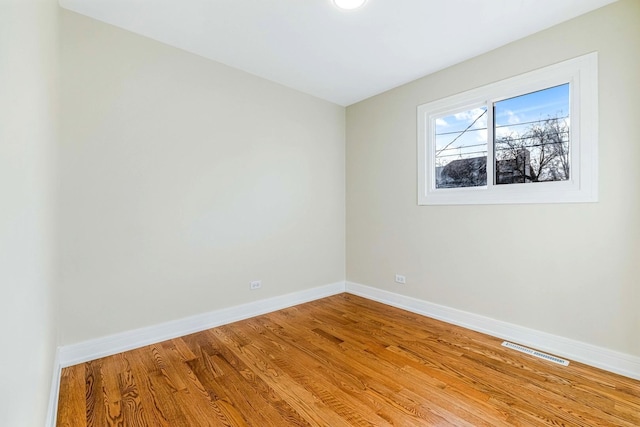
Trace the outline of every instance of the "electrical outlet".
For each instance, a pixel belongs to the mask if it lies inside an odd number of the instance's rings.
[[[395,282],[399,283],[400,284],[406,284],[406,278],[404,275],[396,274],[395,277]]]
[[[257,280],[255,281],[251,281],[250,284],[250,290],[256,290],[262,287],[262,285],[261,280]]]

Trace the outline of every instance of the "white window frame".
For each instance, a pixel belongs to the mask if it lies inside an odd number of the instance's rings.
[[[589,54],[442,99],[418,106],[417,110],[418,158],[418,205],[554,203],[598,202],[598,93],[597,52]],[[571,172],[570,179],[565,181],[504,184],[498,185],[494,183],[493,103],[566,83],[570,83],[570,156]],[[480,105],[487,106],[488,121],[487,130],[487,185],[476,187],[448,188],[435,188],[435,122],[436,118]]]

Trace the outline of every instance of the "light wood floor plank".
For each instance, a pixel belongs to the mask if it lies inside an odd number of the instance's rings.
[[[61,375],[60,396],[65,396],[68,404],[60,405],[58,417],[58,427],[81,427],[86,425],[86,393],[85,388],[86,384],[85,377],[85,364],[75,366],[74,369],[64,369]]]
[[[523,426],[640,426],[640,382],[574,362],[564,367],[501,347],[501,340],[348,294],[342,294],[63,369],[59,395],[58,427],[129,426],[187,427],[196,426]]]

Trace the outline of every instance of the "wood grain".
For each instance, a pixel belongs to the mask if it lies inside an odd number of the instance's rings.
[[[501,347],[501,340],[348,294],[342,294],[63,369],[61,379],[57,425],[67,427],[94,426],[332,426],[640,426],[640,382],[573,362],[567,368]]]

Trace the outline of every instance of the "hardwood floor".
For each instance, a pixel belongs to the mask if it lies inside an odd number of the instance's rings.
[[[347,294],[342,294],[254,318],[67,368],[62,371],[58,416],[58,426],[387,426],[542,426],[640,426],[640,382],[573,362],[567,368],[502,347],[501,340]]]

